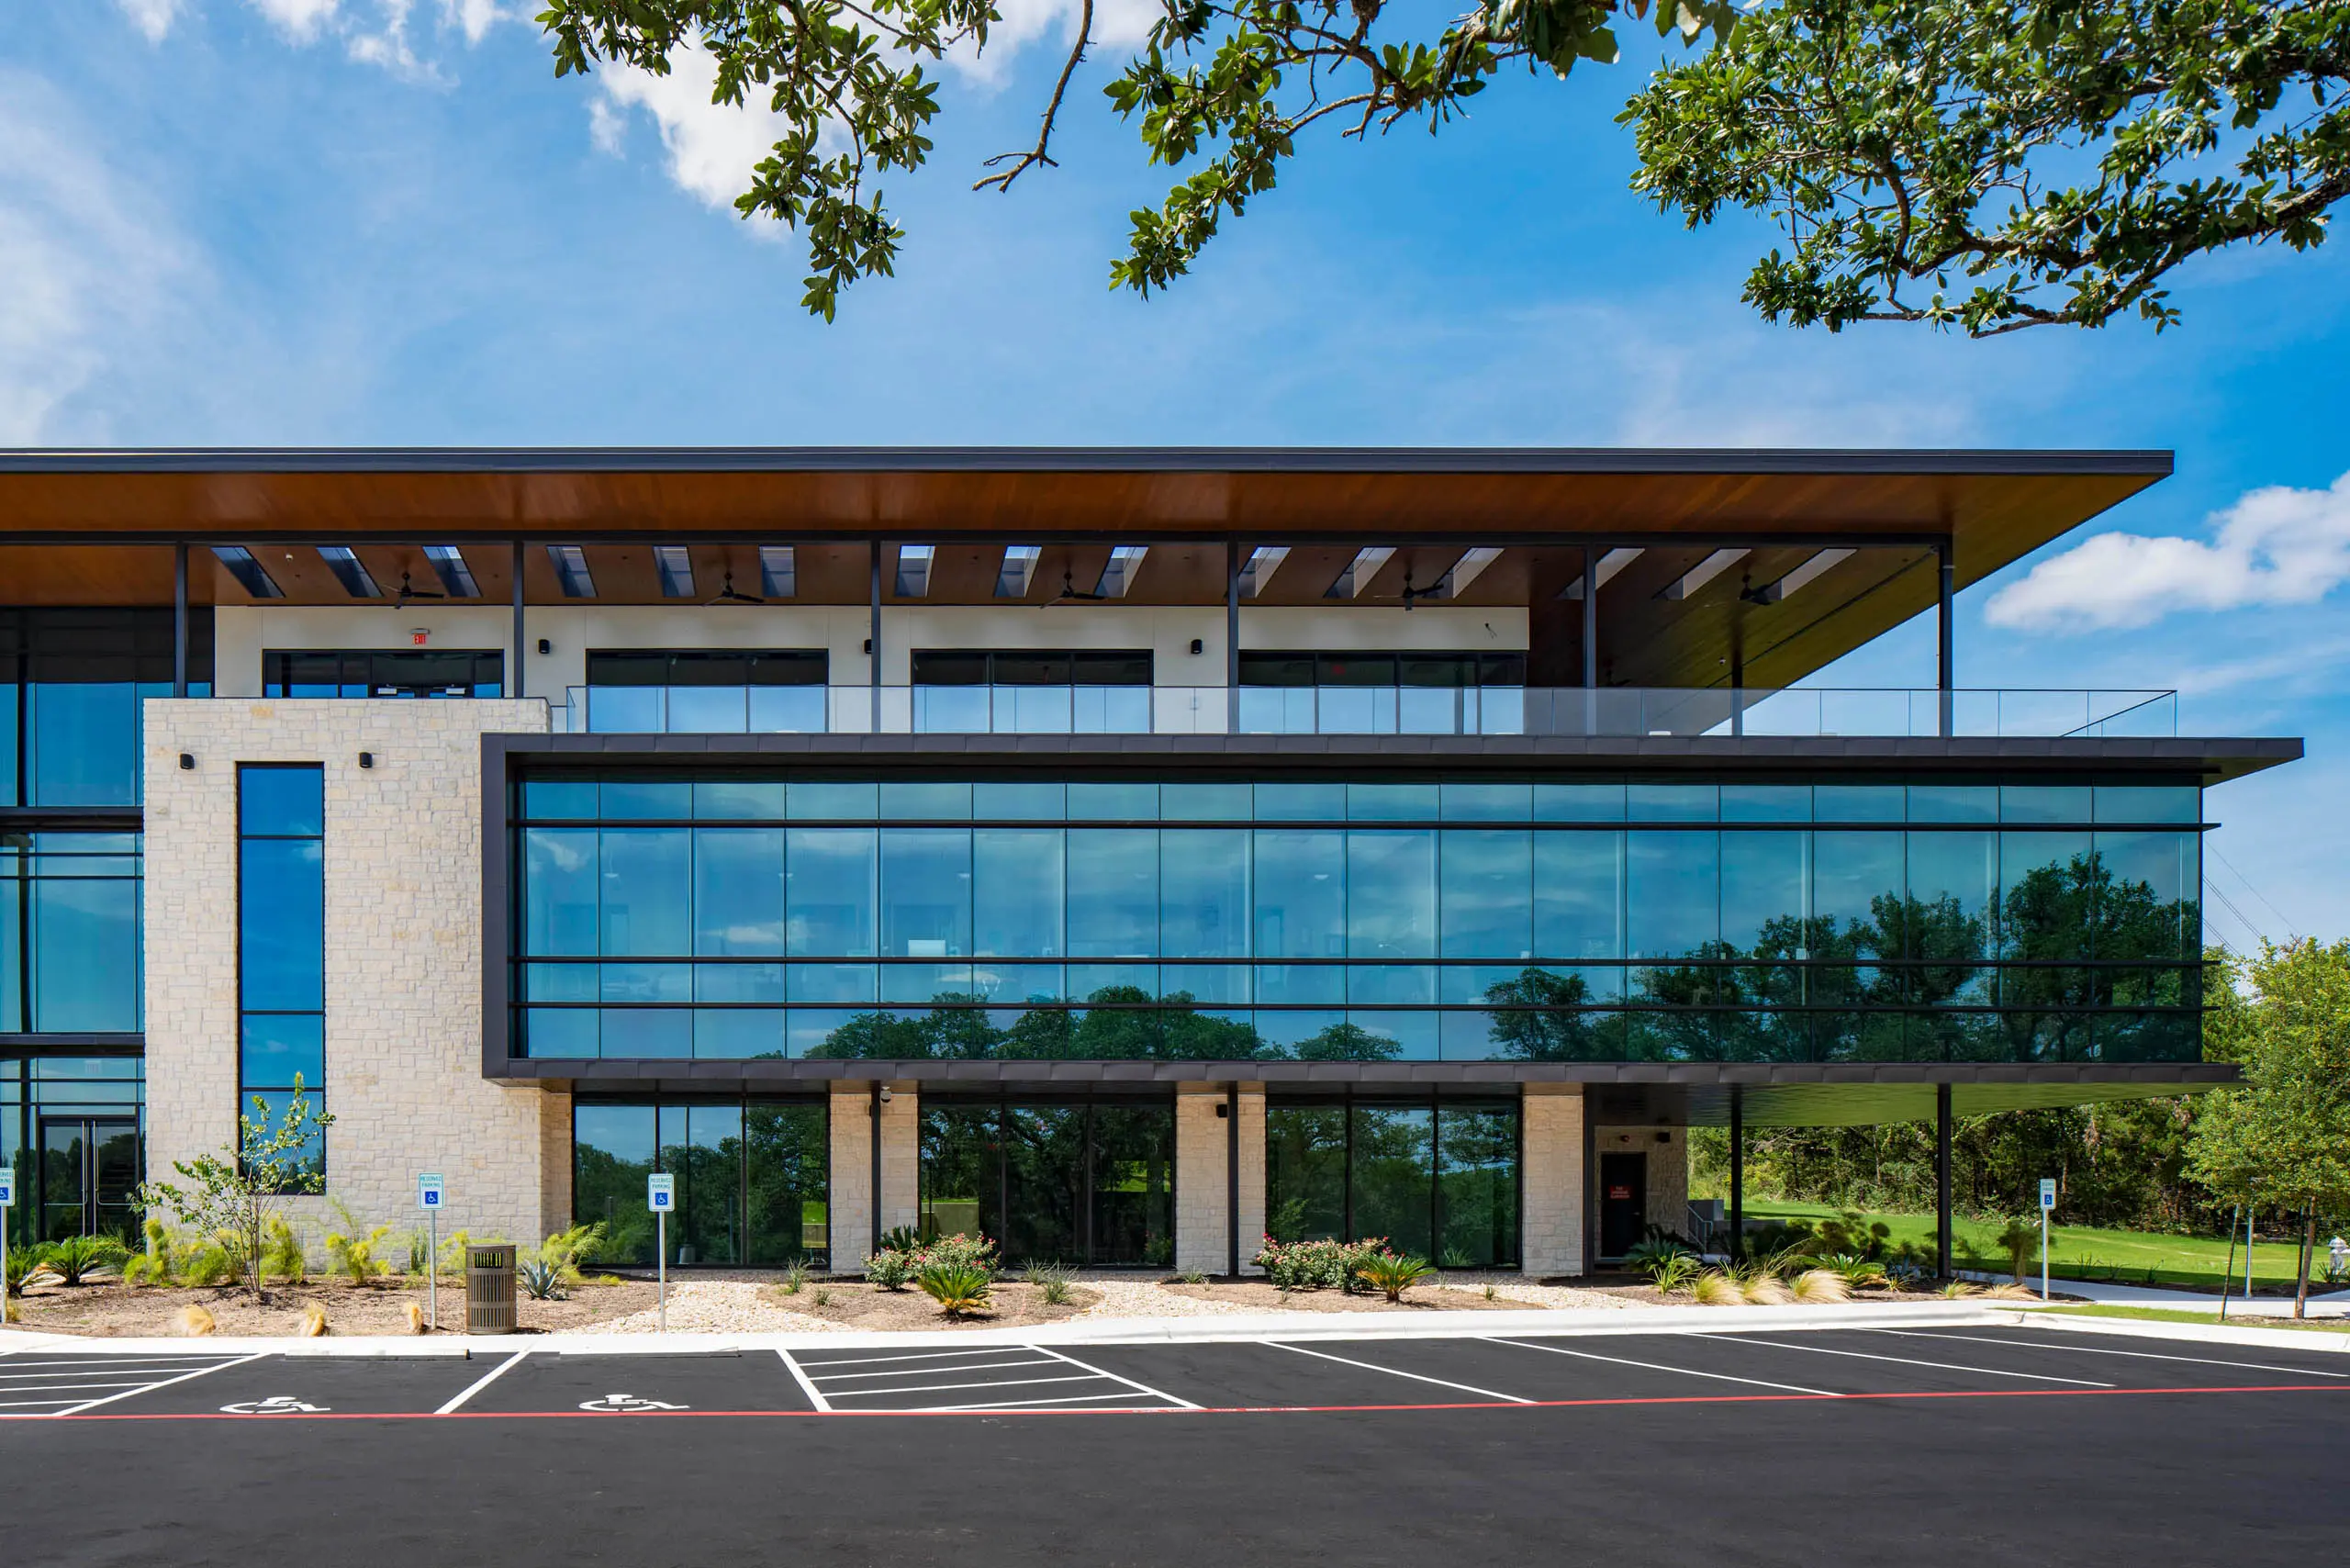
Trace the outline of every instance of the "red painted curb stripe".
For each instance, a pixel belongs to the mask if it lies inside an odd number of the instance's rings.
[[[443,1417],[432,1412],[316,1412],[259,1417],[221,1412],[168,1413],[122,1412],[66,1417],[29,1415],[0,1417],[0,1421],[52,1422],[227,1421],[283,1423],[311,1421],[784,1418],[869,1418],[1140,1415],[1166,1417],[1485,1410],[1489,1411],[1771,1403],[1838,1403],[1911,1400],[2075,1398],[2116,1395],[2215,1395],[2299,1392],[2350,1394],[2350,1385],[2337,1383],[2316,1385],[2300,1384],[2089,1389],[2006,1389],[1853,1393],[1843,1394],[1767,1394],[1618,1397],[1539,1401],[1517,1404],[1486,1402],[1155,1408],[1011,1408],[978,1411],[915,1410],[699,1410],[604,1413],[570,1410],[509,1412],[461,1410]]]

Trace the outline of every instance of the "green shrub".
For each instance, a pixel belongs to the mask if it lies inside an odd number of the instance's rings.
[[[44,1267],[39,1256],[39,1248],[10,1248],[7,1254],[5,1284],[5,1297],[9,1298],[21,1297],[28,1280]]]
[[[1657,1258],[1645,1269],[1654,1288],[1664,1294],[1673,1294],[1687,1289],[1704,1271],[1701,1260],[1695,1254],[1684,1251],[1671,1251]]]
[[[1253,1260],[1281,1291],[1335,1288],[1353,1292],[1361,1288],[1358,1271],[1368,1260],[1387,1251],[1384,1237],[1350,1243],[1326,1238],[1283,1243],[1268,1237]]]
[[[901,1226],[889,1228],[882,1233],[878,1241],[878,1249],[892,1250],[911,1253],[921,1249],[924,1244],[922,1236],[912,1227]]]
[[[339,1228],[330,1231],[325,1238],[330,1270],[348,1278],[355,1286],[367,1284],[392,1272],[391,1261],[376,1254],[395,1231],[390,1224],[366,1227],[348,1207],[339,1201],[330,1201],[338,1219]]]
[[[884,1249],[869,1256],[865,1262],[865,1279],[878,1288],[890,1291],[903,1290],[916,1273],[912,1251],[901,1249]]]
[[[1438,1271],[1427,1260],[1416,1256],[1397,1254],[1383,1249],[1358,1264],[1355,1276],[1382,1293],[1389,1303],[1400,1303],[1406,1290]]]
[[[300,1282],[308,1274],[308,1259],[299,1238],[283,1215],[272,1215],[265,1220],[263,1270],[264,1276],[274,1275],[290,1282]]]
[[[2041,1235],[2038,1221],[2022,1215],[2008,1216],[2004,1226],[1994,1242],[2007,1253],[2013,1282],[2022,1283],[2039,1249]]]
[[[174,1239],[161,1219],[148,1218],[141,1226],[146,1249],[128,1260],[123,1268],[123,1281],[126,1286],[144,1284],[165,1285],[171,1283],[173,1276]]]
[[[784,1294],[796,1295],[806,1288],[811,1276],[811,1271],[803,1260],[796,1260],[786,1269],[780,1287]]]
[[[542,1263],[553,1270],[557,1285],[565,1292],[583,1282],[581,1264],[593,1260],[604,1242],[605,1227],[601,1222],[575,1226],[548,1237],[535,1248],[518,1249],[518,1265],[525,1260]]]
[[[986,1309],[990,1304],[991,1273],[972,1262],[938,1262],[923,1267],[916,1276],[916,1283],[950,1316],[958,1316]]]
[[[935,1266],[977,1268],[993,1281],[1002,1270],[996,1243],[992,1239],[957,1234],[933,1238],[914,1253],[917,1270]]]
[[[1842,1253],[1819,1260],[1819,1266],[1839,1275],[1850,1290],[1889,1289],[1893,1282],[1882,1263],[1859,1254]]]
[[[113,1236],[82,1236],[48,1243],[36,1249],[37,1263],[57,1276],[62,1284],[78,1286],[90,1272],[126,1262],[130,1253],[121,1241]]]
[[[226,1284],[237,1280],[242,1273],[234,1248],[227,1238],[214,1237],[180,1249],[173,1259],[180,1283],[199,1286]]]
[[[1684,1260],[1696,1261],[1695,1250],[1677,1238],[1652,1229],[1651,1235],[1627,1250],[1624,1260],[1626,1268],[1646,1276],[1662,1291],[1679,1287],[1662,1283],[1659,1278],[1660,1271],[1679,1271]]]

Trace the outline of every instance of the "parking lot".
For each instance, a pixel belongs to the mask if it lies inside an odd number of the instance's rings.
[[[1539,1560],[1704,1549],[1754,1562],[1817,1562],[1824,1540],[1915,1561],[2132,1562],[2189,1540],[2236,1542],[2229,1556],[2263,1561],[2322,1548],[2350,1522],[2338,1471],[2350,1448],[2350,1357],[1986,1325],[1905,1328],[1111,1345],[841,1346],[682,1354],[584,1354],[517,1346],[465,1359],[16,1353],[0,1358],[0,1448],[16,1522],[37,1529],[44,1562],[238,1561],[291,1531],[361,1529],[368,1551],[451,1551],[491,1530],[506,1562],[706,1562],[718,1552],[778,1551],[816,1562],[1028,1563],[1047,1553],[1086,1552],[1108,1562],[1423,1561],[1431,1553],[1516,1551]]]
[[[156,1356],[19,1352],[0,1357],[0,1417],[59,1420],[447,1418],[861,1417],[968,1415],[1216,1416],[1540,1408],[2149,1394],[2350,1393],[2350,1366],[2332,1357],[2085,1337],[2024,1327],[1936,1327],[1767,1333],[1684,1332],[1608,1336],[1533,1336],[1293,1342],[1274,1338],[1173,1345],[883,1347],[630,1355],[516,1350],[461,1359],[183,1354]]]

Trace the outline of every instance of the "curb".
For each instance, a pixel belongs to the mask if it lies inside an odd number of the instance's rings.
[[[1418,1339],[1536,1333],[1550,1337],[1605,1337],[1648,1333],[1818,1330],[1897,1322],[1924,1326],[1978,1325],[2022,1316],[1998,1303],[1859,1303],[1837,1306],[1653,1306],[1587,1311],[1566,1309],[1427,1313],[1399,1323],[1393,1313],[1225,1314],[1183,1317],[1072,1320],[1028,1328],[804,1333],[340,1337],[319,1338],[87,1338],[11,1330],[0,1334],[0,1353],[43,1350],[61,1354],[208,1354],[367,1359],[503,1359],[519,1351],[567,1355],[708,1355],[761,1351],[902,1348],[912,1350],[1023,1345],[1063,1346],[1282,1341]]]
[[[2009,1325],[2120,1337],[2342,1354],[2350,1353],[2350,1333],[2340,1332],[2277,1329],[2160,1321],[2153,1322],[2064,1314],[2031,1308],[2006,1315]]]

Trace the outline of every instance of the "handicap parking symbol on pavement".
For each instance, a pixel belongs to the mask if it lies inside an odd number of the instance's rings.
[[[262,1416],[308,1413],[325,1413],[328,1408],[308,1404],[293,1395],[275,1395],[258,1400],[225,1406],[219,1408],[224,1414]]]
[[[612,1393],[602,1399],[582,1403],[578,1407],[584,1411],[605,1413],[620,1413],[686,1410],[688,1406],[633,1396],[623,1393]]]

